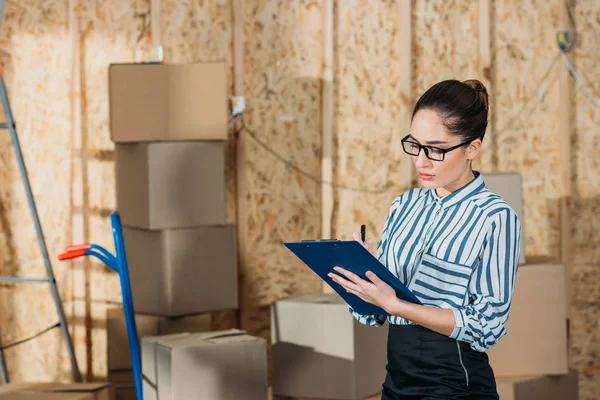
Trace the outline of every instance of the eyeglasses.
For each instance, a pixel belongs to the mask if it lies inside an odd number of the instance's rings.
[[[432,146],[424,146],[416,142],[411,140],[410,134],[401,140],[404,152],[412,156],[418,156],[422,148],[427,158],[434,161],[444,161],[446,153],[459,148],[471,142],[470,140],[459,144],[455,146],[445,149],[440,148]]]

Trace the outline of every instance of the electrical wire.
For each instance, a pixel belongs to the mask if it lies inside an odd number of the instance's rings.
[[[0,346],[0,350],[5,350],[25,343],[33,340],[41,336],[46,333],[55,328],[60,327],[60,322],[57,323],[31,336],[27,338],[10,343],[6,345]]]
[[[538,82],[535,88],[527,98],[527,101],[523,105],[519,111],[499,130],[494,132],[495,135],[498,135],[506,131],[515,127],[514,124],[521,121],[523,113],[528,109],[530,104],[531,100],[538,97],[537,95],[539,92],[542,86],[546,81],[550,75],[559,58],[559,55],[555,56],[550,65]],[[548,88],[545,89],[539,97],[539,100],[535,104],[533,108],[535,109],[545,98]]]
[[[567,67],[570,73],[579,86],[581,87],[589,99],[595,104],[598,109],[600,109],[600,100],[596,99],[587,85],[583,81],[572,65],[565,53],[561,49],[560,55],[563,61]]]
[[[241,130],[245,131],[255,142],[274,157],[293,170],[305,177],[319,184],[329,185],[335,188],[340,189],[358,192],[374,194],[380,194],[392,191],[400,191],[405,189],[398,187],[388,187],[376,189],[372,189],[360,187],[353,187],[336,184],[332,182],[323,180],[313,175],[298,167],[291,162],[287,160],[264,142],[258,138],[256,134],[246,126],[242,114],[240,114],[234,118],[233,123],[228,124],[232,127],[235,123],[234,119],[238,116],[242,123]]]

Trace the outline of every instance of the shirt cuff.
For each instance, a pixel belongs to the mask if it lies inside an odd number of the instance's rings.
[[[363,315],[359,314],[352,309],[352,307],[348,306],[349,311],[356,320],[360,323],[364,325],[370,326],[381,327],[385,322],[388,316],[380,315]]]
[[[465,319],[462,312],[458,309],[452,308],[455,320],[455,326],[450,336],[450,338],[458,340],[462,335],[465,325]]]

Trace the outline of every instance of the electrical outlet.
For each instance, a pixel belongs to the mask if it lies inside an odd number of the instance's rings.
[[[232,109],[232,115],[234,116],[242,113],[245,109],[245,97],[243,96],[233,96],[231,97]]]

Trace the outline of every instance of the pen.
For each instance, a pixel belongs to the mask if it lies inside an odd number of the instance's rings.
[[[364,244],[366,237],[366,225],[361,225],[361,240]]]

